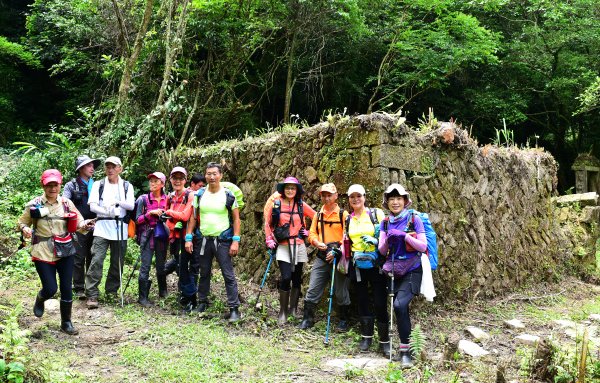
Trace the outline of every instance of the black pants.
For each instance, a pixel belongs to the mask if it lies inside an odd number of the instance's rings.
[[[371,302],[375,312],[375,316],[378,322],[385,322],[389,321],[387,309],[387,299],[386,277],[379,272],[379,268],[374,268],[370,269],[360,269],[361,282],[355,281],[356,285],[358,310],[361,317],[372,317]],[[349,271],[355,273],[354,268]]]
[[[56,276],[58,272],[60,287],[60,299],[67,302],[72,301],[72,284],[74,257],[70,256],[71,257],[62,258],[54,264],[51,264],[39,261],[34,261],[35,267],[42,283],[41,296],[45,299],[50,299],[55,295],[58,289]]]
[[[410,318],[409,305],[414,296],[419,295],[422,276],[422,269],[420,266],[418,269],[414,270],[399,278],[395,278],[394,283],[394,300],[393,304],[397,328],[400,337],[401,343],[408,344],[411,331],[411,322]]]
[[[139,281],[148,281],[149,278],[153,254],[155,259],[156,274],[157,278],[166,274],[164,268],[167,249],[167,240],[159,240],[150,237],[151,234],[144,237],[141,242],[141,264],[139,272]]]
[[[302,279],[302,275],[303,267],[304,263],[297,263],[295,266],[294,272],[292,272],[292,266],[290,263],[283,261],[278,261],[278,265],[280,270],[281,275],[281,279],[279,285],[279,289],[285,291],[289,291],[292,287],[297,288],[301,288]]]
[[[77,239],[74,243],[77,252],[74,257],[73,274],[73,289],[77,292],[85,292],[85,277],[90,264],[91,264],[92,256],[93,232],[93,230],[85,234],[76,232]]]
[[[183,247],[183,238],[176,239],[170,246],[171,253],[178,263],[178,273],[179,277],[178,286],[180,292],[186,297],[190,297],[196,294],[197,290],[196,279],[199,274],[199,253],[200,249],[189,254]],[[194,243],[194,250],[196,250],[196,243]]]

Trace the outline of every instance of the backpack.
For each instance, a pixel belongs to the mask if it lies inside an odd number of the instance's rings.
[[[136,240],[139,245],[141,238],[141,226],[137,225],[137,215],[135,219],[130,219],[128,223],[128,237]],[[142,209],[142,215],[146,213],[149,200],[148,194],[143,194],[142,197],[141,202],[143,202]],[[133,211],[137,214],[138,206],[138,201],[135,202]]]
[[[375,267],[379,267],[381,263],[381,257],[377,249],[373,252],[353,252],[352,256],[354,265],[360,269],[371,269]],[[375,238],[379,238],[379,230],[380,232],[378,217],[377,219],[376,209],[372,208],[368,208],[368,214],[371,221],[375,229],[375,233],[374,234]],[[349,232],[349,225],[352,217],[350,215],[346,218],[345,227],[345,233],[347,238],[350,239]]]
[[[130,221],[133,213],[136,209],[135,206],[132,211],[127,210],[125,211],[125,215],[123,218],[123,222],[127,225]],[[100,182],[99,191],[99,201],[103,201],[103,194],[105,183],[105,178],[98,182]],[[126,199],[129,186],[129,182],[124,180],[123,179],[124,195]]]
[[[276,234],[277,230],[276,230],[279,226],[281,211],[281,198],[276,198],[273,202],[273,206],[271,212],[271,224],[274,229],[274,233]],[[294,213],[292,205],[292,210],[290,213],[290,222],[286,225],[288,225],[287,234],[288,238],[278,238],[277,234],[275,239],[280,240],[289,239],[289,226],[292,220],[293,214],[299,214],[301,221],[301,227],[305,229],[305,224],[303,208],[303,203],[302,199],[299,199],[297,205],[297,213]],[[302,229],[298,234],[298,238],[302,239]],[[296,203],[294,201],[294,206]]]
[[[221,182],[221,185],[233,193],[235,197],[238,204],[238,209],[241,211],[245,205],[245,203],[243,199],[243,193],[241,189],[236,185],[230,182]]]
[[[405,231],[409,231],[411,225],[414,226],[414,216],[418,215],[421,220],[423,224],[427,241],[427,247],[426,254],[428,255],[431,266],[431,270],[436,270],[438,265],[438,256],[437,239],[437,235],[432,225],[427,213],[417,211],[413,209],[409,209],[410,218]],[[390,218],[386,217],[383,224],[383,228],[385,232],[387,232]]]

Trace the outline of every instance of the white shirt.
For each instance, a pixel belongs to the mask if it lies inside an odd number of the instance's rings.
[[[98,181],[93,183],[91,192],[88,202],[91,211],[96,213],[99,218],[103,218],[108,217],[113,218],[118,215],[121,218],[125,216],[126,210],[133,210],[135,202],[133,186],[129,184],[126,197],[124,191],[123,180],[119,177],[117,183],[111,184],[106,177],[104,180],[104,189],[102,195],[102,200],[99,200],[99,190],[101,182]],[[93,235],[110,240],[118,240],[117,231],[117,221],[121,229],[121,239],[126,241],[128,232],[128,226],[120,221],[99,219],[95,226]],[[119,207],[115,207],[115,203],[119,203]]]

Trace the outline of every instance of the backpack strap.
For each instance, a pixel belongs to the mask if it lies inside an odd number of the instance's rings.
[[[271,215],[271,223],[273,227],[277,227],[279,225],[279,221],[281,212],[281,198],[280,200],[279,198],[274,200]]]
[[[103,199],[103,194],[105,183],[105,178],[98,182],[100,182],[99,191],[99,201],[102,201]],[[128,190],[129,186],[129,182],[124,180],[123,182],[124,194],[125,200],[127,197]]]
[[[389,226],[389,217],[385,217],[383,221],[383,231],[387,233]]]

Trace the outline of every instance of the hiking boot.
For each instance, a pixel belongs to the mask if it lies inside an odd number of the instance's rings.
[[[139,287],[138,288],[138,295],[139,293],[138,303],[142,306],[147,308],[152,306],[152,302],[148,300],[148,296],[151,284],[150,280],[145,281],[139,280],[138,283]]]
[[[163,298],[167,297],[168,293],[167,286],[166,275],[157,275],[157,280],[159,291],[159,298]]]
[[[413,365],[413,361],[409,345],[407,344],[400,344],[400,360],[401,368],[411,368]]]
[[[342,305],[338,307],[339,321],[336,327],[337,331],[340,332],[347,332],[349,329],[350,307],[349,305]]]
[[[290,295],[290,291],[279,290],[280,310],[279,314],[278,315],[278,324],[281,325],[285,324],[287,322],[287,318],[288,314],[287,311]]]
[[[47,300],[42,297],[41,292],[38,292],[37,296],[36,297],[33,309],[34,315],[39,318],[43,316],[45,308],[45,301]]]
[[[96,297],[88,297],[87,300],[86,305],[88,309],[96,309],[99,307],[98,298]]]
[[[77,335],[79,331],[75,329],[71,321],[72,305],[72,301],[67,302],[62,300],[60,302],[61,324],[61,330],[69,335]]]
[[[304,312],[303,319],[298,328],[304,330],[311,328],[314,326],[314,314],[316,306],[317,305],[311,302],[305,301],[304,304]]]
[[[239,312],[238,307],[234,307],[230,308],[230,313],[225,317],[227,318],[229,323],[234,323],[238,322],[241,318],[241,316]]]
[[[165,264],[164,269],[165,275],[168,275],[172,273],[177,271],[178,267],[176,259],[169,259]]]
[[[360,319],[361,339],[359,343],[359,347],[360,351],[364,352],[368,351],[370,345],[371,347],[374,330],[374,317],[361,317]]]
[[[198,313],[202,313],[206,311],[208,307],[208,302],[200,302],[197,307],[195,311]]]
[[[182,296],[181,303],[183,308],[183,312],[188,314],[190,313],[196,308],[197,304],[196,295],[193,295],[189,297]]]
[[[295,318],[296,317],[299,298],[300,296],[300,288],[292,288],[290,293],[289,306],[288,315],[290,315],[294,317]]]
[[[377,326],[379,341],[379,350],[385,357],[389,358],[391,351],[390,345],[389,328],[389,323],[385,322],[377,322]]]
[[[74,291],[73,293],[74,297],[80,300],[86,300],[86,298],[85,291],[81,290],[82,291]]]

